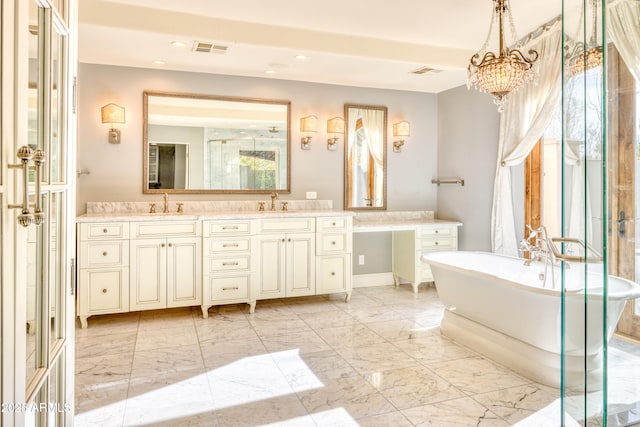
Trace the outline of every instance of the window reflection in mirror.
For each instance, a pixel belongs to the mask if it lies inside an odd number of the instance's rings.
[[[346,104],[345,109],[346,126],[345,147],[345,209],[386,209],[386,155],[387,107],[354,105]]]
[[[290,103],[286,101],[261,100],[172,93],[144,92],[144,192],[203,193],[251,193],[290,192]]]

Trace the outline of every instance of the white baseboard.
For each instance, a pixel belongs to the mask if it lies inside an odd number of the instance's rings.
[[[363,287],[382,286],[394,285],[393,272],[387,272],[385,273],[363,274],[353,275],[353,288]]]

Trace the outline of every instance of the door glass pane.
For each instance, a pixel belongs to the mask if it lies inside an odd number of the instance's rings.
[[[64,91],[63,82],[62,56],[64,52],[63,48],[63,44],[66,38],[60,35],[54,27],[51,43],[52,67],[52,77],[51,104],[50,108],[52,129],[50,146],[48,154],[51,174],[51,182],[61,182],[63,179],[63,166],[62,146],[61,142],[63,137],[63,122],[64,118],[61,114],[61,107],[63,100]]]
[[[63,338],[64,330],[64,306],[61,297],[64,288],[61,251],[63,247],[63,233],[61,227],[62,223],[63,199],[62,193],[52,193],[51,196],[49,213],[50,217],[49,238],[49,279],[51,328],[50,339],[52,343],[58,339]]]

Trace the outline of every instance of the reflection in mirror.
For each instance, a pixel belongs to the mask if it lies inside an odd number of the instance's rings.
[[[346,131],[345,142],[345,209],[386,209],[386,146],[387,124],[387,107],[345,104]]]
[[[273,191],[290,192],[290,101],[259,100],[187,94],[144,92],[144,177],[144,193],[268,193]]]

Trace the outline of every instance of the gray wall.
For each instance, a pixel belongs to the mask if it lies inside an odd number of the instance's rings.
[[[437,96],[433,94],[308,83],[264,78],[252,78],[87,64],[80,64],[78,92],[78,168],[90,169],[90,175],[81,176],[77,184],[77,198],[78,214],[85,212],[87,201],[158,201],[159,195],[146,195],[142,193],[142,91],[147,90],[181,92],[286,100],[291,100],[292,182],[291,194],[281,194],[281,199],[304,199],[306,191],[316,191],[319,199],[333,199],[335,209],[343,209],[343,140],[339,142],[339,149],[333,152],[326,150],[326,120],[335,116],[344,116],[344,103],[388,106],[387,163],[387,210],[436,210],[438,188],[429,182],[436,174],[438,155],[438,113]],[[387,235],[376,238],[367,235],[365,244],[360,244],[356,235],[354,244],[360,251],[353,256],[365,254],[366,265],[357,267],[360,273],[390,271],[390,249]],[[121,125],[122,142],[119,146],[107,143],[107,125],[100,124],[100,107],[110,102],[114,102],[126,108],[126,124]],[[300,150],[299,118],[312,113],[319,117],[319,132],[313,138],[311,151]],[[406,138],[402,153],[392,153],[392,123],[405,119],[411,123],[411,136]],[[265,195],[174,195],[172,200],[266,200]],[[373,265],[373,260],[387,260],[386,264]]]
[[[466,185],[441,185],[438,190],[437,203],[437,214],[439,218],[460,220],[463,224],[459,229],[459,249],[464,250],[491,251],[491,238],[490,233],[493,187],[497,158],[499,114],[491,96],[462,86],[438,94],[438,164],[437,175],[444,178],[457,177],[464,179]]]

